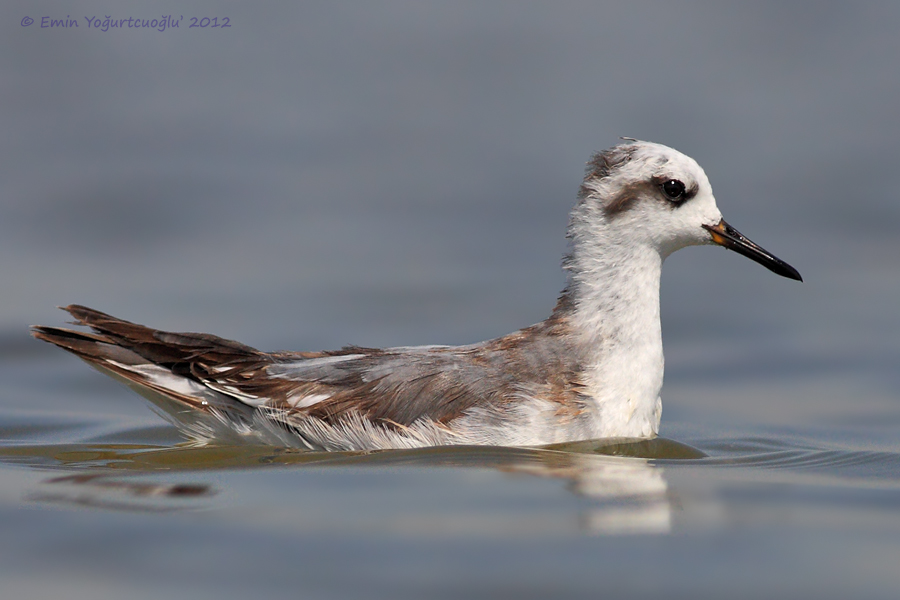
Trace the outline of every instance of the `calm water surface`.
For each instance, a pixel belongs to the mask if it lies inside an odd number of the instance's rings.
[[[183,3],[184,16],[230,16],[230,29],[87,30],[82,16],[95,14],[90,3],[10,1],[0,10],[0,303],[0,597],[7,598],[819,598],[899,598],[900,578],[900,198],[897,178],[900,92],[900,3],[679,3],[371,2],[348,8],[341,2]],[[561,288],[566,219],[589,155],[615,143],[620,135],[662,142],[693,156],[707,171],[726,220],[799,270],[806,282],[792,283],[718,247],[687,249],[665,261],[661,307],[667,365],[660,441],[593,443],[543,449],[457,448],[324,456],[263,447],[189,447],[135,395],[60,351],[27,338],[28,324],[62,324],[59,304],[80,303],[147,325],[178,331],[209,331],[266,350],[471,343],[501,335],[546,318]],[[159,18],[159,5],[139,0],[98,9],[95,16]],[[41,16],[79,18],[78,29],[40,29]]]

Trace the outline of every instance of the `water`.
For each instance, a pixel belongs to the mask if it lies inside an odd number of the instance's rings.
[[[1,43],[0,281],[0,588],[4,597],[145,597],[476,598],[685,597],[896,598],[900,590],[900,317],[897,169],[900,9],[881,4],[720,7],[692,3],[542,6],[384,2],[344,10],[328,4],[266,4],[230,9],[228,30],[51,30],[19,25],[24,15],[66,17],[71,5],[9,3],[0,12],[9,32]],[[704,247],[677,252],[664,266],[662,312],[667,365],[661,440],[642,443],[587,443],[547,449],[451,448],[365,454],[306,454],[266,447],[189,447],[132,393],[65,354],[27,338],[27,324],[60,324],[56,305],[77,302],[160,328],[211,332],[272,350],[471,342],[494,337],[545,318],[560,289],[566,219],[587,157],[623,135],[667,143],[697,158],[709,175],[727,221],[801,271],[804,284],[787,281],[732,253]],[[133,1],[120,16],[154,17],[160,8]],[[197,15],[225,10],[199,1],[179,8]]]
[[[169,593],[232,597],[248,594],[291,595],[295,587],[308,597],[370,596],[375,597],[594,597],[601,592],[626,597],[672,596],[761,595],[890,597],[897,587],[895,551],[900,529],[900,452],[864,449],[795,432],[769,432],[767,436],[628,443],[584,443],[546,449],[446,448],[368,453],[311,453],[265,447],[191,447],[180,444],[172,428],[159,425],[128,429],[119,424],[33,417],[11,419],[0,429],[5,533],[0,544],[4,588],[46,594],[62,586],[76,598]]]

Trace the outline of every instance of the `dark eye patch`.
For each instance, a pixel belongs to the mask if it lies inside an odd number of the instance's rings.
[[[624,186],[615,194],[603,203],[603,210],[608,218],[614,218],[626,212],[642,197],[655,200],[673,211],[694,197],[700,191],[697,183],[693,182],[688,185],[681,181],[670,177],[652,177],[648,180],[630,183]]]

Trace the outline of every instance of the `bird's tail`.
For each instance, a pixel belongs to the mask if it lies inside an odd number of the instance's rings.
[[[239,379],[243,373],[258,370],[271,362],[267,355],[243,344],[208,334],[165,332],[126,321],[80,305],[71,305],[63,308],[75,318],[74,324],[89,327],[90,332],[47,326],[32,326],[33,337],[54,344],[74,354],[98,370],[124,383],[152,402],[159,412],[193,440],[207,442],[211,440],[246,442],[264,432],[254,425],[258,418],[254,405],[244,402],[226,389],[216,389],[216,383],[226,377]]]

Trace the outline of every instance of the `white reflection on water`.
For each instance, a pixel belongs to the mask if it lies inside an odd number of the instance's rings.
[[[562,464],[557,460],[540,463],[522,464],[513,470],[540,476],[568,479],[570,491],[595,502],[580,517],[580,528],[584,533],[609,535],[632,534],[663,534],[671,531],[672,512],[664,470],[643,458],[615,457],[581,454],[568,454]]]

